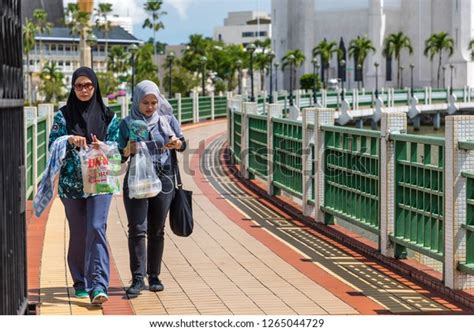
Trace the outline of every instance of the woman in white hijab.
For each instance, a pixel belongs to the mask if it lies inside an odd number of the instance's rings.
[[[160,92],[156,84],[145,79],[137,85],[134,91],[134,98],[130,114],[120,123],[119,140],[119,148],[122,154],[122,163],[135,154],[137,141],[146,144],[153,160],[154,166],[162,183],[162,190],[156,197],[144,199],[130,199],[128,193],[128,170],[124,180],[124,191],[123,198],[128,220],[128,241],[132,279],[132,284],[127,290],[127,296],[132,297],[137,296],[145,287],[144,278],[148,276],[149,290],[154,292],[161,291],[165,288],[159,278],[164,247],[164,230],[165,222],[175,190],[175,166],[171,161],[170,149],[175,149],[181,152],[185,150],[186,143],[179,124],[172,112],[172,107]],[[146,122],[147,129],[137,134],[129,129],[135,125],[133,124]]]

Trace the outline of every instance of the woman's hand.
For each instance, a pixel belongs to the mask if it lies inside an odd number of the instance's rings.
[[[182,146],[182,141],[179,139],[175,137],[172,137],[169,142],[165,145],[168,149],[177,149],[179,150]]]
[[[97,139],[96,135],[92,135],[92,147],[97,150],[99,150],[102,143],[101,141]]]
[[[86,139],[85,137],[77,136],[71,136],[68,138],[68,142],[72,145],[74,145],[81,148],[82,147],[86,147],[87,145]]]
[[[131,155],[132,154],[136,154],[137,150],[137,145],[135,141],[130,141],[129,139],[128,143],[123,152],[125,157],[127,157]]]

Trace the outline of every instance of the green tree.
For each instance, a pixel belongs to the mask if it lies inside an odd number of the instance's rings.
[[[149,28],[153,30],[153,38],[154,44],[156,41],[156,34],[159,30],[164,29],[164,24],[160,20],[161,17],[167,14],[165,11],[160,11],[163,4],[163,0],[148,0],[144,6],[145,11],[151,16],[151,20],[147,17],[143,24],[143,28]],[[153,54],[156,58],[156,47],[153,47]]]
[[[471,58],[474,58],[474,39],[473,39],[471,40],[470,41],[468,46],[468,50],[472,51],[471,52]]]
[[[135,68],[136,74],[136,82],[143,80],[150,80],[154,82],[159,86],[159,79],[157,73],[158,69],[157,65],[153,61],[153,55],[154,57],[153,51],[154,47],[150,44],[146,44],[138,49],[135,56],[136,60]]]
[[[194,35],[190,35],[189,40],[183,53],[183,58],[182,65],[187,69],[192,72],[196,72],[200,71],[201,66],[200,62],[200,58],[203,56],[210,57],[208,51],[214,46],[212,40],[205,38],[201,35],[197,34],[192,34]]]
[[[172,91],[175,93],[179,93],[184,96],[188,96],[194,87],[199,86],[199,80],[197,76],[193,75],[193,73],[189,71],[184,67],[180,63],[181,61],[177,59],[174,60],[174,65],[172,69]],[[165,75],[163,79],[167,85],[169,81],[169,71],[167,70]],[[167,67],[163,66],[163,69],[167,69]]]
[[[120,84],[119,80],[115,77],[114,73],[110,71],[106,71],[108,72],[101,72],[97,73],[97,76],[99,84],[101,91],[103,94],[103,96],[107,96],[114,93],[117,89]]]
[[[54,62],[48,62],[44,67],[40,75],[41,81],[40,88],[40,92],[44,94],[46,102],[56,101],[64,97],[65,91],[65,86],[63,82],[64,77],[61,71]]]
[[[96,22],[95,22],[98,29],[104,33],[105,39],[105,56],[107,60],[108,58],[108,44],[109,34],[112,27],[110,20],[109,21],[108,16],[112,11],[112,6],[114,6],[110,3],[99,3],[97,8],[96,9]]]
[[[323,74],[324,86],[327,86],[328,77],[328,73],[330,61],[334,53],[338,53],[337,45],[335,41],[330,42],[325,39],[318,44],[313,48],[312,53],[313,57],[320,56],[321,60],[321,64],[323,68]]]
[[[432,35],[425,41],[425,46],[424,55],[429,56],[431,61],[432,61],[435,55],[439,54],[439,60],[437,74],[437,86],[439,89],[440,79],[440,74],[442,63],[442,57],[443,51],[447,51],[449,59],[453,55],[454,51],[454,42],[453,38],[451,38],[449,34],[445,32],[440,32]]]
[[[321,84],[320,79],[318,74],[308,73],[304,74],[300,77],[300,83],[301,89],[308,90],[312,90],[316,83],[316,90],[320,90],[321,86]]]
[[[26,68],[27,78],[28,102],[30,106],[32,102],[32,79],[31,74],[32,76],[30,65],[30,55],[31,51],[35,48],[35,44],[36,26],[32,21],[26,18],[25,23],[22,30],[23,48],[23,52],[26,58]]]
[[[298,68],[304,63],[305,59],[304,53],[301,50],[297,49],[296,50],[292,50],[288,51],[282,59],[282,71],[284,71],[287,66],[293,67],[293,74],[292,72],[293,78],[292,85],[294,89],[296,86],[296,73]]]
[[[48,15],[46,11],[42,9],[35,9],[33,13],[33,19],[35,26],[36,24],[36,29],[37,33],[49,35],[53,26],[53,24],[49,22],[48,21]],[[42,68],[43,60],[43,52],[42,41],[40,38],[39,42],[40,52],[40,69]]]
[[[386,57],[395,57],[397,61],[397,86],[402,87],[400,86],[401,82],[400,76],[401,70],[401,60],[400,60],[402,49],[407,49],[410,55],[413,53],[413,49],[410,38],[402,32],[393,33],[388,36],[385,40],[385,44],[383,54]]]
[[[356,63],[361,66],[361,70],[362,76],[361,78],[362,82],[362,86],[364,86],[364,79],[363,75],[364,69],[364,63],[370,51],[374,53],[377,52],[371,40],[365,36],[361,37],[359,36],[350,42],[349,49],[349,56],[355,59]]]
[[[120,81],[126,81],[130,67],[130,54],[126,48],[122,46],[115,45],[111,47],[111,51],[108,55],[107,70],[113,73],[118,77]]]
[[[84,37],[92,32],[91,31],[89,24],[90,15],[91,14],[79,11],[79,7],[77,3],[69,3],[65,9],[65,15],[66,17],[65,24],[70,30],[70,35],[79,35],[79,37]],[[78,43],[79,46],[79,40]]]

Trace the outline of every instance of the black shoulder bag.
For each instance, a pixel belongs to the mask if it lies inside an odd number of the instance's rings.
[[[194,223],[192,213],[192,191],[187,191],[182,188],[182,184],[176,151],[174,148],[171,152],[172,161],[176,172],[177,186],[175,189],[175,193],[173,201],[171,202],[169,218],[170,220],[170,226],[173,233],[178,236],[186,237],[192,234]]]

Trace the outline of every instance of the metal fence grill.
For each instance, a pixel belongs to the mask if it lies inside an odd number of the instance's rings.
[[[214,98],[215,116],[216,117],[224,117],[226,116],[227,106],[227,97],[225,96],[217,96]]]
[[[193,98],[189,97],[187,98],[182,98],[181,101],[181,123],[185,123],[192,122],[193,120]]]
[[[249,125],[249,167],[248,171],[258,176],[265,178],[268,174],[268,155],[267,132],[267,121],[266,116],[258,115],[248,115]]]
[[[0,314],[24,314],[27,309],[26,254],[26,238],[24,188],[24,133],[23,110],[22,45],[20,0],[0,0],[0,159],[0,283]]]

